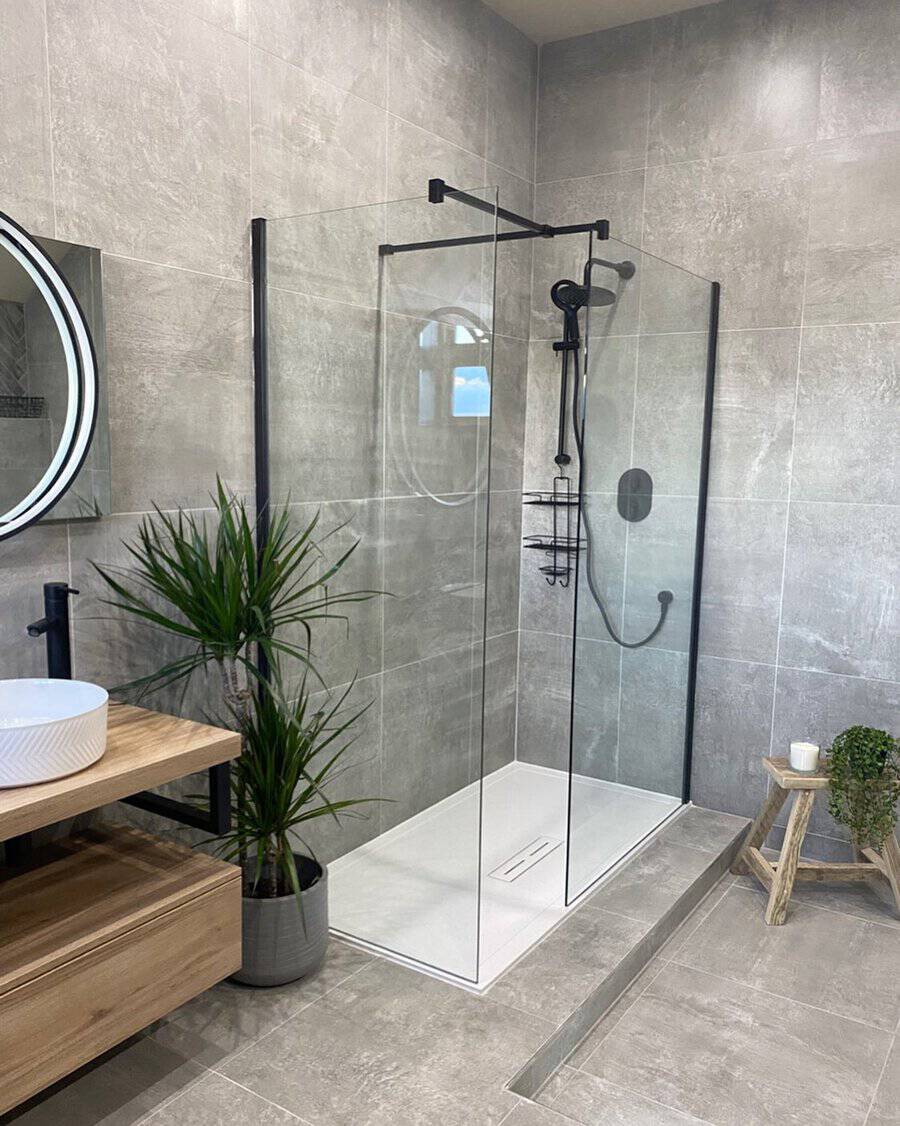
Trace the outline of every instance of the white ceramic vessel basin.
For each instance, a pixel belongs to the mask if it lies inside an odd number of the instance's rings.
[[[0,680],[0,789],[48,781],[80,771],[100,759],[106,750],[108,693],[102,688],[86,681],[35,679]]]

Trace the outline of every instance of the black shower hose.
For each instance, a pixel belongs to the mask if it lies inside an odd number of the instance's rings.
[[[634,649],[644,646],[654,639],[664,626],[669,608],[674,597],[671,591],[665,590],[659,592],[657,596],[660,607],[659,620],[650,633],[640,641],[629,642],[620,637],[615,629],[594,581],[592,560],[593,554],[593,537],[585,508],[583,520],[586,547],[585,556],[585,571],[590,592],[612,639],[623,648]],[[580,472],[582,483],[586,480],[583,434],[579,421],[579,394],[580,380],[578,348],[572,350],[574,369],[572,408],[573,428],[580,461]],[[564,320],[564,342],[580,344],[578,332],[570,333],[568,316]],[[568,373],[567,367],[570,348],[562,350],[562,380],[566,381]]]

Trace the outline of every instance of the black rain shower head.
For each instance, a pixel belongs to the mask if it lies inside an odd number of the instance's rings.
[[[591,307],[601,307],[613,305],[616,301],[616,295],[611,291],[602,287],[581,285],[569,279],[561,279],[551,287],[551,299],[556,306],[567,313],[576,312],[587,305]]]

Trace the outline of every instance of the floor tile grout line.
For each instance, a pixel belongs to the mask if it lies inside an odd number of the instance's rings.
[[[224,1060],[219,1060],[219,1065],[232,1062],[251,1048],[257,1046],[260,1042],[280,1029],[296,1017],[320,1001],[370,967],[375,960],[375,956],[371,955],[369,960],[318,996],[310,1000],[292,1012],[286,1018],[240,1047],[234,1052],[227,1055]],[[214,1068],[208,1068],[218,1074],[222,1074]]]
[[[888,1046],[883,1065],[873,1089],[872,1095],[868,1105],[865,1117],[863,1121],[863,1126],[868,1123],[882,1083],[886,1074],[888,1062],[894,1049],[898,1043],[896,1032]]]
[[[583,1075],[599,1080],[618,1091],[635,1096],[663,1109],[670,1110],[685,1116],[688,1120],[702,1126],[716,1126],[707,1119],[701,1118],[681,1108],[655,1098],[643,1092],[635,1092],[617,1082],[595,1075],[590,1072],[581,1071]],[[564,1089],[563,1087],[553,1098],[549,1103],[541,1104],[553,1109]],[[598,1045],[598,1049],[603,1045]],[[575,1071],[580,1071],[576,1067]]]
[[[848,911],[843,911],[838,908],[833,908],[804,900],[797,902],[797,906],[823,912],[827,914],[835,914],[858,921],[880,927],[889,931],[896,932],[898,928],[894,924],[865,916],[861,916]],[[756,885],[736,882],[731,885],[735,890],[759,895],[760,888]]]
[[[860,1026],[889,1037],[894,1037],[890,1030],[842,1013],[838,1013],[819,1005],[812,1004],[787,995],[774,992],[741,980],[698,967],[681,960],[676,956],[671,958],[668,964],[724,982],[751,990],[755,993],[810,1010],[822,1013],[828,1016]]]
[[[191,1059],[190,1062],[201,1069],[200,1073],[188,1081],[185,1085],[162,1100],[144,1117],[138,1119],[136,1126],[146,1126],[158,1112],[166,1108],[183,1095],[191,1090],[212,1073],[212,1069],[198,1060]],[[152,1039],[154,1034],[144,1031],[140,1034],[142,1039]]]
[[[302,1126],[311,1126],[306,1120],[301,1118],[292,1111],[264,1095],[227,1076],[220,1073],[212,1068],[212,1073],[227,1082],[283,1112],[289,1114],[293,1120]]]

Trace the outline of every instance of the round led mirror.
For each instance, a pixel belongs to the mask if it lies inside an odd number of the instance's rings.
[[[96,420],[98,401],[98,368],[91,335],[81,307],[66,279],[46,250],[10,217],[0,212],[0,424],[27,419],[40,420],[47,399],[54,403],[53,419],[35,430],[20,426],[0,441],[0,540],[11,536],[45,515],[68,490],[89,453]],[[27,370],[33,380],[45,379],[39,395],[28,385]],[[30,331],[34,325],[41,327],[39,335]]]

